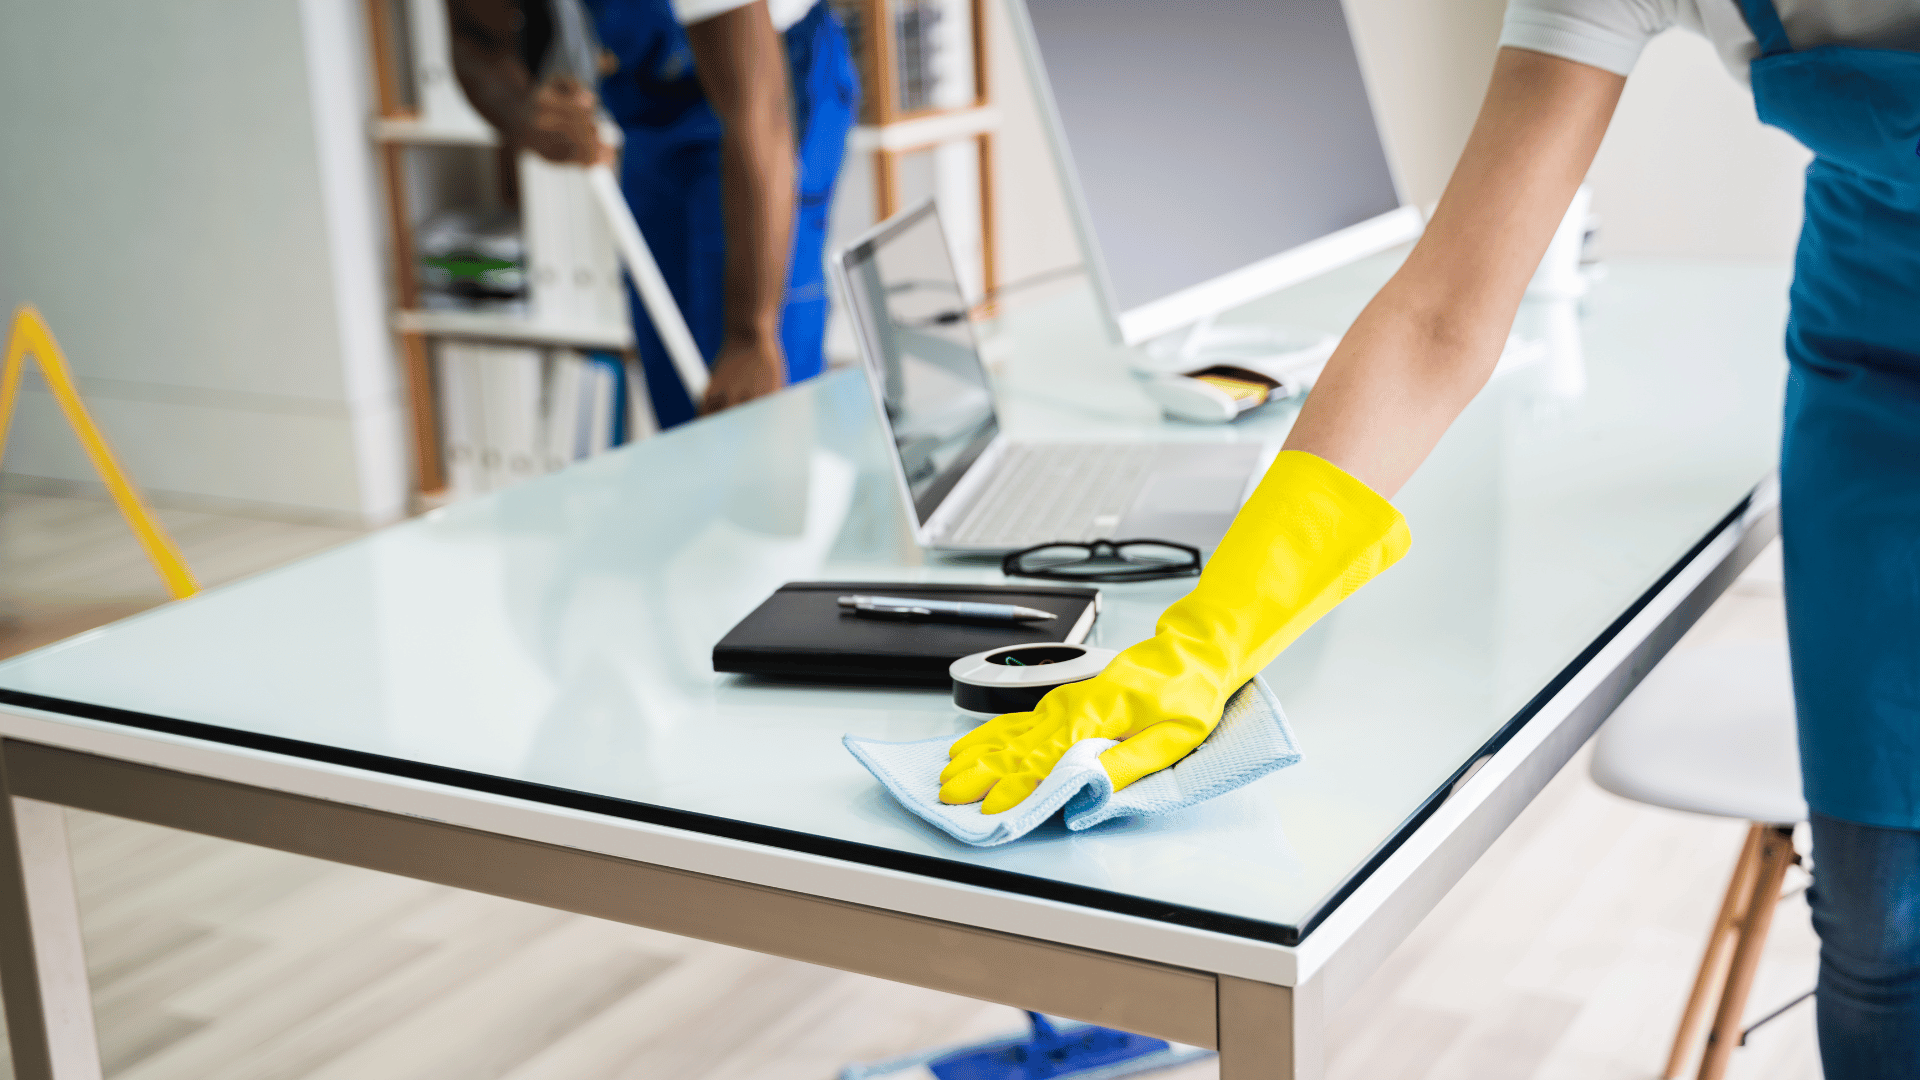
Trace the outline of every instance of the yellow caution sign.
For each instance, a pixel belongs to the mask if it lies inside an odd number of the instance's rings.
[[[14,315],[6,348],[4,370],[0,372],[0,455],[4,454],[5,441],[17,401],[27,355],[35,357],[53,395],[115,503],[174,598],[184,598],[198,591],[197,583],[179,551],[126,476],[82,402],[65,359],[47,325],[33,306],[23,304]]]

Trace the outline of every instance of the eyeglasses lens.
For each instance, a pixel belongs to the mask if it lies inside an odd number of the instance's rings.
[[[1076,571],[1087,564],[1094,551],[1090,546],[1081,544],[1057,544],[1028,551],[1021,554],[1018,561],[1021,568],[1032,571]]]
[[[1177,546],[1151,541],[1134,541],[1119,543],[1064,543],[1045,546],[1021,553],[1013,560],[1019,572],[1061,578],[1126,578],[1190,572],[1198,566],[1195,553]]]
[[[1178,569],[1195,565],[1195,558],[1192,552],[1175,546],[1148,541],[1121,544],[1116,549],[1119,561],[1131,567],[1143,569]]]

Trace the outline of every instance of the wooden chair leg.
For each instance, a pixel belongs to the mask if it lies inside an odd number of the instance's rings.
[[[1745,915],[1744,905],[1751,892],[1751,878],[1757,865],[1764,826],[1756,825],[1750,827],[1730,878],[1723,902],[1712,924],[1703,958],[1680,1022],[1663,1076],[1664,1080],[1676,1080],[1681,1074],[1707,1010],[1708,1004],[1720,989],[1726,972],[1727,946]]]
[[[1744,1010],[1777,904],[1779,893],[1787,868],[1795,862],[1792,826],[1766,826],[1761,839],[1758,863],[1724,988],[1699,1071],[1698,1080],[1720,1080],[1739,1041]]]

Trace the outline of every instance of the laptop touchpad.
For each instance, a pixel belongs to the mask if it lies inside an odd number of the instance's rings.
[[[1133,505],[1133,514],[1232,513],[1238,506],[1240,496],[1248,481],[1245,473],[1201,473],[1167,472],[1153,475]]]

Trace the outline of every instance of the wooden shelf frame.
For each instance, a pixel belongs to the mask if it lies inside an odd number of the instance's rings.
[[[857,59],[863,82],[862,123],[878,132],[872,152],[875,218],[883,221],[900,211],[899,164],[902,157],[968,138],[975,143],[978,162],[979,217],[981,230],[982,287],[989,298],[998,284],[995,233],[992,126],[997,126],[998,114],[991,112],[987,42],[987,0],[969,0],[974,100],[968,105],[955,108],[932,108],[902,113],[897,108],[897,75],[896,36],[893,32],[893,0],[861,0],[856,6],[862,21],[861,54]],[[939,138],[906,146],[888,146],[887,129],[977,109],[990,120],[985,129],[953,138]]]
[[[412,431],[416,487],[421,498],[438,497],[447,487],[447,475],[442,453],[435,392],[426,336],[422,332],[403,330],[396,333]],[[410,311],[420,307],[418,281],[412,270],[413,232],[408,218],[402,143],[380,139],[378,156],[386,204],[392,258],[393,294],[398,309]],[[418,122],[418,115],[401,96],[401,73],[394,30],[394,0],[364,0],[371,44],[378,122],[384,124]]]

